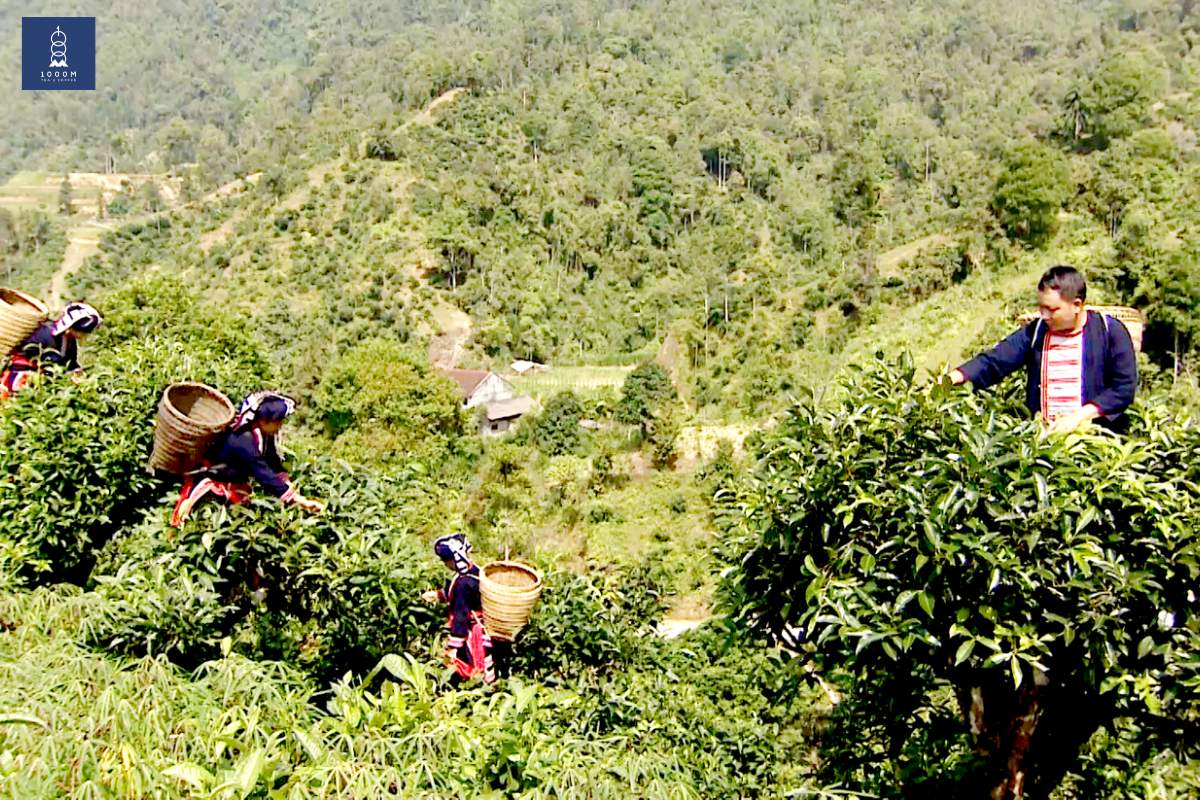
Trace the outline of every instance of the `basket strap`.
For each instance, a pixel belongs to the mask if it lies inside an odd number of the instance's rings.
[[[203,464],[192,470],[182,473],[185,476],[191,476],[210,471],[216,471],[224,468],[228,466],[225,462],[214,464]]]

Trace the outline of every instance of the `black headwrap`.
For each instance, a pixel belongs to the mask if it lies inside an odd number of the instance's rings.
[[[435,554],[444,561],[453,560],[455,570],[460,574],[465,574],[470,570],[472,563],[470,558],[471,546],[464,534],[452,534],[441,537],[435,541],[434,548]]]
[[[93,332],[102,323],[102,317],[94,307],[82,302],[72,302],[67,305],[59,319],[55,321],[52,331],[56,336],[68,330],[86,334]]]
[[[277,392],[267,390],[263,390],[248,395],[239,405],[233,428],[238,429],[243,428],[257,421],[276,421],[284,419],[294,411],[296,403],[293,399]]]

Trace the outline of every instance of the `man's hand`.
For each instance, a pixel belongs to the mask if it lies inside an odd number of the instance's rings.
[[[961,385],[967,380],[960,370],[955,369],[947,373],[941,373],[935,376],[934,380],[937,385],[944,388]]]
[[[438,599],[438,593],[436,589],[432,589],[424,592],[419,596],[421,600],[427,603],[436,603]]]
[[[1086,424],[1100,415],[1099,409],[1094,405],[1089,403],[1078,410],[1058,417],[1049,424],[1048,433],[1065,433],[1073,431]]]

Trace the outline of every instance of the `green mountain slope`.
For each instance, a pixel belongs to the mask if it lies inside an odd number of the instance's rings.
[[[1068,183],[1052,188],[1076,213],[1107,220],[1113,190],[1137,200],[1149,190],[1108,186],[1118,170],[1096,146],[1118,146],[1141,127],[1162,130],[1170,145],[1151,159],[1191,163],[1194,104],[1185,97],[1155,111],[1150,104],[1191,82],[1190,17],[1172,12],[1126,12],[1114,4],[1015,5],[1002,11],[976,4],[760,4],[734,9],[688,0],[628,9],[598,4],[464,8],[423,28],[429,40],[414,47],[412,31],[390,33],[340,63],[346,80],[328,84],[310,115],[291,119],[249,163],[265,176],[254,191],[193,216],[183,215],[138,257],[122,251],[114,276],[130,275],[153,263],[209,297],[253,316],[275,347],[312,355],[382,329],[404,338],[438,333],[434,311],[458,307],[472,318],[467,361],[501,364],[516,356],[558,363],[623,364],[653,355],[669,340],[686,400],[707,415],[754,415],[769,411],[789,389],[827,377],[850,340],[874,338],[874,325],[969,278],[959,295],[988,294],[1015,257],[1003,226],[1026,222],[993,210],[995,184],[1017,146],[1070,151]],[[1085,262],[1119,294],[1134,294],[1109,263]],[[82,280],[81,291],[112,281],[101,272]]]

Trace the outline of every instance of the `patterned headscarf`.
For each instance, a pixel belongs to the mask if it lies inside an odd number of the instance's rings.
[[[464,534],[459,533],[439,537],[434,544],[434,553],[443,560],[453,560],[455,570],[460,574],[467,574],[472,566],[470,557],[471,547]]]
[[[296,401],[288,396],[269,390],[261,390],[248,395],[239,405],[233,425],[234,429],[241,429],[257,421],[275,421],[283,419],[295,411]]]
[[[53,335],[59,335],[69,330],[74,330],[80,333],[91,333],[101,324],[102,318],[98,311],[88,304],[81,302],[72,302],[66,306],[61,316],[55,322],[52,329]]]

